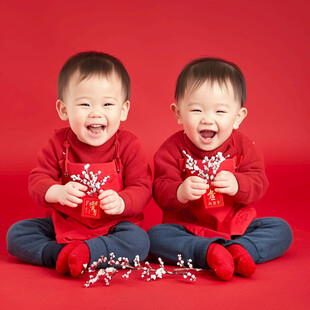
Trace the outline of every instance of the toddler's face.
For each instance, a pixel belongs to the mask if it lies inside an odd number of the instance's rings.
[[[96,75],[92,76],[79,82],[79,74],[78,72],[71,77],[68,88],[64,96],[64,102],[57,100],[57,109],[61,119],[68,120],[73,131],[77,136],[80,141],[93,146],[99,146],[105,143],[115,134],[119,127],[121,121],[126,120],[129,108],[129,101],[124,102],[124,95],[121,81],[117,75],[113,73],[108,77]]]
[[[235,99],[234,92],[231,83],[227,80],[227,88],[224,84],[220,86],[216,81],[212,86],[208,80],[198,88],[193,91],[186,90],[183,98],[181,98],[177,104],[172,104],[171,108],[178,120],[179,124],[183,125],[186,134],[191,141],[200,149],[206,151],[210,151],[215,149],[222,145],[229,137],[234,129],[237,129],[242,121],[246,116],[248,110],[240,107],[240,102]]]

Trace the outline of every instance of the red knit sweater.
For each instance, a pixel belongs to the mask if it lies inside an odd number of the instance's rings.
[[[233,131],[230,137],[217,149],[212,151],[206,152],[199,149],[188,139],[184,131],[179,131],[166,140],[155,155],[155,167],[154,198],[157,203],[163,210],[164,215],[163,220],[164,223],[177,223],[182,225],[195,234],[201,236],[209,237],[220,236],[229,238],[233,235],[242,235],[250,223],[256,215],[255,209],[251,205],[261,198],[267,189],[268,183],[265,173],[264,168],[263,156],[253,142],[237,131]],[[207,210],[201,207],[202,200],[185,204],[180,203],[176,197],[177,189],[183,181],[181,172],[179,167],[178,160],[185,157],[183,150],[195,159],[202,159],[206,156],[210,157],[215,155],[219,152],[223,153],[224,157],[230,157],[239,156],[243,159],[236,172],[233,172],[237,180],[239,187],[238,193],[232,199],[234,203],[225,203],[225,207]],[[224,197],[225,201],[232,201],[228,197]]]
[[[56,131],[42,150],[38,153],[38,166],[31,171],[29,179],[29,190],[30,194],[37,203],[48,208],[54,222],[56,238],[59,243],[75,240],[84,240],[108,233],[109,228],[121,221],[126,220],[141,225],[143,218],[142,211],[147,204],[151,196],[151,172],[138,140],[134,135],[126,131],[120,130],[108,141],[104,145],[98,146],[91,146],[79,141],[71,129],[65,128]],[[119,154],[122,167],[123,190],[118,193],[125,203],[125,209],[122,215],[115,216],[108,216],[99,220],[95,219],[78,218],[70,219],[70,207],[47,203],[44,198],[47,191],[53,184],[61,184],[61,178],[63,173],[62,168],[59,163],[63,158],[65,135],[68,131],[67,139],[70,145],[68,156],[69,161],[75,163],[100,163],[111,162],[115,157],[115,146],[116,136],[119,143]],[[54,220],[61,217],[61,221]]]

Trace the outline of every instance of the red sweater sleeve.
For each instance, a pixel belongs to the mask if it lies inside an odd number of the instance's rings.
[[[45,200],[45,195],[48,189],[53,185],[60,183],[61,170],[59,165],[59,161],[63,150],[62,143],[60,137],[63,137],[63,133],[60,131],[56,131],[54,135],[50,138],[48,142],[42,150],[38,154],[38,163],[37,167],[33,169],[30,173],[28,185],[29,192],[34,201],[40,205],[45,206],[51,206]]]
[[[120,147],[120,156],[124,171],[123,172],[123,177],[124,189],[118,193],[125,203],[125,209],[123,215],[128,216],[134,216],[140,214],[151,198],[152,192],[152,178],[151,171],[139,141],[135,136],[127,132],[122,132],[119,137]]]
[[[182,153],[183,148],[182,146],[178,146],[179,142],[177,135],[173,135],[160,148],[155,155],[154,160],[155,170],[154,193],[154,199],[159,206],[163,209],[171,211],[177,211],[185,208],[188,204],[183,204],[178,201],[176,196],[177,190],[183,181],[181,176],[181,172],[178,163],[178,158],[182,158],[181,151]]]
[[[247,141],[239,144],[243,145],[243,156],[241,164],[235,175],[239,186],[238,193],[233,197],[235,202],[240,204],[247,205],[252,204],[259,200],[265,193],[267,189],[268,185],[268,181],[265,172],[263,156],[260,150],[254,143],[255,142]]]

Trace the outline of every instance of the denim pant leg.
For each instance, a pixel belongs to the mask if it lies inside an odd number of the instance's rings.
[[[169,264],[175,264],[178,260],[178,254],[181,254],[183,260],[192,259],[193,265],[203,268],[208,268],[206,260],[207,251],[210,244],[214,242],[223,243],[224,239],[219,237],[217,238],[207,238],[195,236],[187,231],[183,226],[176,224],[160,224],[152,227],[148,232],[150,238],[151,244],[150,252],[152,256],[157,258],[159,257],[163,259],[163,261]]]
[[[128,221],[124,221],[119,223],[111,229],[110,228],[109,234],[95,238],[85,241],[90,251],[90,263],[97,261],[102,254],[109,259],[111,253],[113,252],[116,258],[121,257],[127,257],[132,265],[134,259],[137,254],[142,262],[147,256],[149,251],[150,243],[149,238],[147,234],[143,229],[136,225]],[[105,262],[100,267],[104,268],[108,266]]]
[[[10,254],[14,256],[27,263],[41,266],[43,265],[42,258],[42,252],[47,243],[52,241],[56,243],[55,239],[55,235],[53,223],[51,218],[35,218],[17,222],[10,227],[7,234],[7,249]]]
[[[292,243],[293,237],[291,229],[287,222],[279,218],[270,217],[264,218],[254,219],[246,231],[243,236],[237,236],[232,238],[232,240],[226,242],[222,245],[227,246],[233,244],[239,244],[247,250],[255,262],[256,263],[262,263],[279,257],[285,253]]]

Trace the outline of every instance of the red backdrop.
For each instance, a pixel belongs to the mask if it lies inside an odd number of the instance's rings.
[[[19,219],[41,215],[41,209],[32,205],[27,192],[27,174],[36,163],[36,155],[54,129],[66,125],[58,119],[55,108],[57,96],[56,85],[58,72],[68,57],[77,52],[88,50],[100,50],[116,56],[124,63],[130,74],[132,81],[131,108],[129,118],[123,126],[137,135],[141,140],[150,163],[156,150],[165,139],[179,128],[169,108],[173,100],[174,89],[177,76],[184,65],[194,58],[202,56],[213,56],[225,58],[238,64],[244,72],[247,81],[248,97],[246,104],[249,114],[241,129],[256,141],[264,152],[267,165],[282,164],[310,164],[309,127],[308,115],[310,111],[308,74],[310,70],[309,19],[306,1],[299,0],[291,1],[231,1],[227,0],[217,1],[200,0],[184,1],[114,1],[84,1],[78,0],[28,1],[2,0],[0,6],[0,46],[1,64],[0,75],[2,104],[1,109],[0,138],[1,148],[0,158],[1,172],[1,228],[0,252],[5,251],[4,235],[9,225]],[[159,214],[157,208],[149,207],[149,213]],[[304,183],[308,177],[301,174]]]

